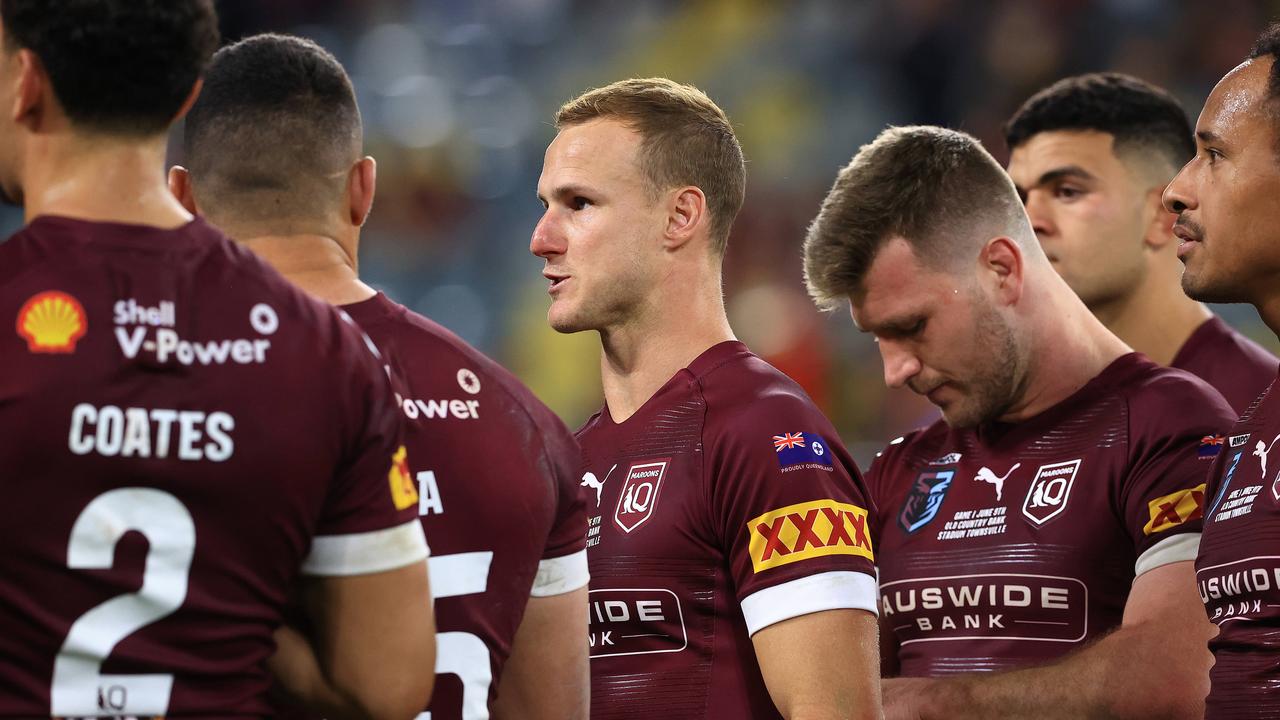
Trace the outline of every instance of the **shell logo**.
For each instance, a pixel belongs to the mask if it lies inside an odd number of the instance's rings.
[[[419,500],[418,493],[411,475],[407,459],[407,450],[402,444],[393,455],[391,467],[388,475],[393,502],[397,510],[404,510],[417,504]]]
[[[33,353],[73,353],[78,340],[84,336],[87,330],[87,319],[83,307],[77,299],[64,292],[52,290],[39,293],[27,300],[18,313],[16,324],[17,334],[27,341],[29,351]]]

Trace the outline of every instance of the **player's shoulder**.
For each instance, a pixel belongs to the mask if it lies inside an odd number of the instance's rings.
[[[1176,368],[1160,366],[1138,353],[1134,353],[1115,361],[1124,364],[1107,385],[1124,398],[1129,408],[1130,422],[1133,427],[1169,428],[1190,423],[1206,423],[1213,427],[1228,427],[1236,420],[1236,415],[1219,392],[1203,379],[1189,372]]]
[[[940,419],[929,425],[909,432],[890,441],[881,451],[877,452],[867,470],[867,478],[869,483],[893,476],[900,472],[910,473],[921,466],[930,465],[955,465],[961,458],[959,453],[944,453],[949,431],[944,421]]]
[[[392,309],[382,326],[383,331],[394,334],[401,351],[437,366],[447,375],[445,382],[455,382],[465,394],[500,405],[485,414],[519,420],[545,436],[552,433],[569,437],[569,432],[559,417],[510,371],[449,329],[437,322],[389,300],[384,300]]]
[[[703,362],[707,355],[700,357],[689,369],[706,404],[706,426],[708,432],[722,434],[763,430],[778,430],[780,424],[806,423],[812,425],[807,430],[832,431],[829,421],[798,383],[739,343],[723,343],[707,353],[719,351],[712,362]]]

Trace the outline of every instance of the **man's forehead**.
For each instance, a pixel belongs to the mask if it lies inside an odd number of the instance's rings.
[[[1043,180],[1043,174],[1057,170],[1072,169],[1083,170],[1092,175],[1111,167],[1118,166],[1119,161],[1114,152],[1114,135],[1100,130],[1045,130],[1036,134],[1012,151],[1008,171],[1019,187],[1026,188]]]
[[[875,326],[887,320],[895,320],[898,316],[912,313],[928,303],[946,281],[946,277],[925,267],[910,244],[903,237],[888,239],[875,255],[858,289],[850,298],[855,322],[862,330],[874,330]]]
[[[1197,133],[1210,133],[1221,136],[1253,120],[1261,119],[1264,115],[1262,105],[1267,99],[1269,77],[1272,60],[1269,56],[1245,61],[1225,75],[1214,88],[1207,99],[1196,126]]]
[[[579,176],[583,179],[592,178],[605,178],[620,179],[633,174],[637,169],[635,157],[639,148],[639,135],[615,120],[594,120],[586,123],[571,125],[562,129],[548,147],[544,156],[544,178],[548,172],[570,176]]]

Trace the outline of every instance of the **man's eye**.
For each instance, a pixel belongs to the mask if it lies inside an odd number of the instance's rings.
[[[1072,200],[1076,199],[1085,193],[1080,189],[1068,186],[1061,186],[1055,189],[1055,197],[1065,200]]]
[[[580,196],[574,196],[569,205],[575,210],[581,210],[590,205],[591,201],[584,197]]]

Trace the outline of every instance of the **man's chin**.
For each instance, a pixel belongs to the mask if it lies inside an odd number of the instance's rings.
[[[1247,298],[1242,291],[1242,286],[1237,282],[1218,282],[1210,274],[1203,272],[1199,269],[1188,266],[1184,271],[1181,281],[1181,285],[1184,292],[1188,297],[1196,301],[1214,303],[1227,303],[1248,302]]]

